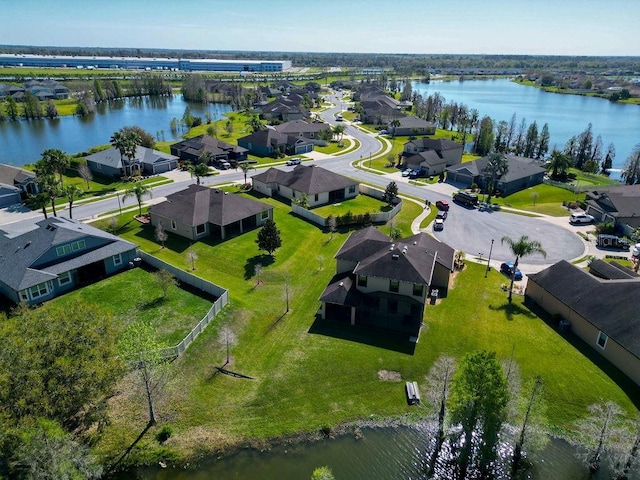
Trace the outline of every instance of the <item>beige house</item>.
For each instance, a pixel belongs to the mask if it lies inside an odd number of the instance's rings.
[[[151,223],[155,228],[161,222],[166,232],[173,233],[192,240],[196,240],[209,236],[223,240],[234,235],[239,235],[262,225],[269,219],[273,219],[273,207],[267,204],[217,189],[208,188],[200,185],[190,185],[187,189],[168,195],[165,201],[150,207],[149,211]]]
[[[525,296],[527,301],[534,302],[551,315],[556,316],[570,326],[571,331],[619,369],[638,385],[640,385],[640,316],[636,299],[640,297],[640,278],[631,269],[615,264],[604,264],[600,261],[592,263],[591,272],[580,269],[565,261],[561,261],[536,274],[529,275]]]
[[[374,227],[369,227],[352,233],[336,255],[336,273],[320,298],[322,304],[320,312],[322,318],[354,325],[405,334],[417,340],[422,322],[426,303],[432,298],[445,296],[454,267],[454,249],[427,234],[421,233],[395,242]]]
[[[252,177],[253,189],[265,195],[272,197],[276,195],[292,200],[299,199],[306,195],[310,207],[333,203],[356,197],[359,193],[358,182],[320,167],[314,166],[297,165],[292,171],[286,171],[275,168],[270,168],[263,172]]]

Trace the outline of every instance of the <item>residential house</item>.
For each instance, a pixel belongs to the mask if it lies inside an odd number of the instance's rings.
[[[135,156],[130,160],[122,156],[119,150],[114,147],[92,154],[86,157],[87,164],[90,170],[95,174],[110,177],[119,178],[123,176],[150,175],[162,173],[175,169],[178,165],[178,157],[155,150],[140,146],[137,146]]]
[[[404,145],[402,154],[402,163],[406,168],[421,169],[425,171],[427,175],[437,175],[443,172],[448,166],[457,165],[461,163],[463,148],[462,144],[452,141],[444,139],[432,139],[424,137],[411,140]]]
[[[259,113],[261,117],[270,122],[277,122],[275,121],[285,122],[302,119],[310,117],[310,113],[303,105],[304,97],[295,93],[291,95],[280,97],[262,106],[256,108],[256,113]]]
[[[205,187],[200,185],[190,185],[187,189],[168,195],[164,201],[149,208],[151,223],[154,227],[161,222],[166,232],[173,233],[192,240],[196,240],[209,236],[224,240],[234,235],[239,235],[262,225],[269,219],[273,219],[273,207],[267,204],[247,198],[243,196]]]
[[[67,99],[70,95],[70,90],[66,87],[55,80],[51,79],[45,79],[43,80],[33,80],[24,82],[25,90],[34,94],[39,100],[56,99]]]
[[[321,132],[327,132],[331,131],[331,127],[328,123],[320,122],[307,122],[303,120],[294,120],[282,124],[276,125],[273,128],[278,132],[289,136],[302,138],[310,141],[316,145],[325,146],[327,141],[321,139],[320,136]]]
[[[597,222],[611,222],[625,229],[634,229],[640,226],[640,184],[634,185],[624,185],[606,186],[598,187],[598,189],[586,192],[586,201],[587,207],[586,212],[593,216]]]
[[[248,150],[240,146],[230,144],[213,137],[206,135],[200,135],[174,144],[170,146],[171,154],[181,159],[193,162],[197,162],[202,155],[206,153],[211,155],[215,163],[219,162],[226,161],[235,166],[238,162],[246,160],[247,156]]]
[[[292,171],[285,171],[275,168],[270,168],[263,172],[252,177],[253,189],[270,197],[276,195],[292,200],[301,198],[306,194],[310,207],[338,202],[350,198],[355,198],[359,194],[358,182],[320,167],[314,166],[297,165]]]
[[[381,125],[387,125],[394,120],[399,120],[407,115],[401,111],[402,107],[398,101],[388,95],[379,87],[375,85],[367,85],[360,88],[354,95],[354,100],[358,102],[362,110],[361,118],[363,123]]]
[[[534,302],[545,311],[570,325],[571,331],[640,386],[640,317],[635,299],[640,297],[640,278],[631,270],[619,265],[605,267],[597,263],[590,273],[563,260],[538,273],[529,275],[525,294],[527,302]]]
[[[294,155],[307,153],[313,151],[314,147],[314,142],[303,137],[279,132],[273,127],[269,127],[255,132],[237,140],[239,146],[258,156],[271,156],[275,157],[279,154],[288,155]]]
[[[136,245],[91,226],[72,220],[60,217],[54,217],[35,222],[33,220],[13,223],[0,227],[0,293],[15,303],[24,302],[31,305],[50,299],[83,284],[89,283],[126,268],[136,257]]]
[[[350,235],[336,255],[336,273],[319,299],[322,303],[320,314],[323,319],[410,335],[416,342],[423,320],[425,306],[430,299],[446,296],[451,274],[454,270],[454,249],[423,232],[395,242],[374,227],[368,227]]]
[[[394,125],[393,121],[387,124],[387,130],[390,134],[399,136],[434,135],[436,131],[435,124],[419,118],[415,116],[404,116],[396,119],[398,125]]]
[[[29,195],[36,194],[39,190],[35,173],[13,166],[4,164],[0,164],[0,187],[4,187],[0,196],[0,207],[20,203]]]
[[[506,173],[496,180],[495,189],[499,191],[502,196],[506,196],[519,191],[542,183],[546,170],[539,161],[529,158],[510,155],[505,155],[508,163],[508,169]],[[476,160],[447,168],[447,182],[468,185],[476,184],[483,189],[487,189],[491,181],[490,176],[485,173],[489,157],[486,156]]]

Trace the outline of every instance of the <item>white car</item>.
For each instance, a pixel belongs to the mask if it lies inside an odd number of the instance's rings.
[[[640,257],[640,243],[636,243],[632,248],[631,253],[633,257]]]
[[[406,169],[401,172],[401,176],[404,177],[408,177],[410,174],[412,170],[413,169],[407,168],[409,169]]]
[[[593,216],[585,213],[573,213],[570,217],[570,223],[579,224],[588,224],[593,223],[595,219],[594,218]]]
[[[292,158],[288,160],[287,159],[286,165],[290,166],[297,165],[301,164],[301,158]]]

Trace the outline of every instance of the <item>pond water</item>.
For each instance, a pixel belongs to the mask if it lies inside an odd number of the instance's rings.
[[[179,131],[173,134],[170,128],[172,118],[182,118],[186,107],[189,106],[194,116],[200,116],[204,119],[205,112],[209,111],[213,119],[219,119],[225,113],[231,110],[230,104],[212,104],[206,105],[185,102],[179,94],[169,97],[149,97],[121,99],[98,104],[95,113],[83,117],[67,116],[51,120],[47,119],[27,121],[0,121],[0,162],[18,166],[37,161],[44,150],[51,148],[57,148],[71,154],[87,150],[96,145],[108,144],[112,134],[123,127],[137,125],[155,136],[159,135],[161,140],[180,140],[183,132]]]
[[[561,150],[571,136],[580,134],[591,122],[594,138],[601,134],[604,150],[612,141],[616,149],[614,168],[621,168],[635,145],[640,143],[640,106],[615,103],[599,98],[563,94],[547,93],[536,87],[524,86],[506,79],[490,79],[486,80],[456,81],[434,81],[429,83],[413,82],[412,87],[414,92],[420,93],[423,97],[438,92],[444,97],[446,102],[454,101],[465,104],[471,109],[477,109],[481,118],[486,115],[497,121],[505,120],[509,122],[513,114],[516,114],[518,124],[524,117],[529,124],[536,120],[539,132],[544,124],[548,123],[551,137],[550,151],[555,144]]]
[[[353,434],[311,443],[305,442],[294,445],[280,446],[264,451],[245,449],[231,456],[222,458],[212,457],[204,460],[195,468],[181,469],[153,467],[142,468],[121,474],[117,479],[160,480],[250,479],[271,480],[294,480],[309,479],[315,468],[326,465],[330,467],[337,480],[405,480],[426,478],[423,473],[423,458],[427,446],[425,432],[417,428],[388,428],[362,429],[361,434],[357,436]],[[554,439],[545,450],[533,458],[534,466],[520,475],[518,479],[545,480],[599,480],[610,479],[611,475],[606,466],[596,475],[590,476],[588,470],[575,456],[573,447],[561,440]],[[509,478],[506,474],[497,478]],[[440,478],[448,478],[443,474]]]

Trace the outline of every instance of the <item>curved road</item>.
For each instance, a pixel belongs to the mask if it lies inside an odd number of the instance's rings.
[[[500,240],[504,235],[517,239],[521,235],[527,235],[532,239],[540,241],[547,253],[547,258],[538,255],[525,258],[522,267],[523,272],[528,273],[540,270],[542,266],[552,264],[562,259],[570,260],[584,255],[585,246],[581,239],[572,231],[549,220],[501,212],[486,212],[475,209],[467,209],[450,201],[451,208],[443,231],[434,233],[436,237],[454,248],[475,256],[481,254],[487,259],[493,241],[492,258],[496,263],[514,259],[507,246],[502,246]],[[317,164],[332,171],[352,177],[364,182],[384,187],[398,176],[379,175],[356,168],[351,164],[362,159],[366,160],[370,154],[374,155],[382,150],[383,145],[374,134],[364,132],[345,122],[346,133],[359,141],[362,146],[357,150],[341,156],[304,163]],[[447,187],[443,185],[431,186],[416,186],[398,180],[399,193],[407,194],[434,203],[439,199],[450,198],[450,193],[443,193]],[[74,213],[77,218],[87,218],[118,209],[118,202],[116,197],[98,202],[75,206]],[[189,180],[156,187],[153,191],[155,199],[183,189],[194,181]],[[225,172],[225,174],[204,179],[206,184],[220,184],[243,180],[243,174],[239,172]],[[333,115],[341,110],[339,106],[335,106],[319,114],[323,119],[334,126],[336,122]],[[329,96],[328,100],[335,105],[343,104],[340,96]],[[127,206],[135,205],[135,201],[129,200]],[[256,171],[251,171],[249,176],[255,175]]]

